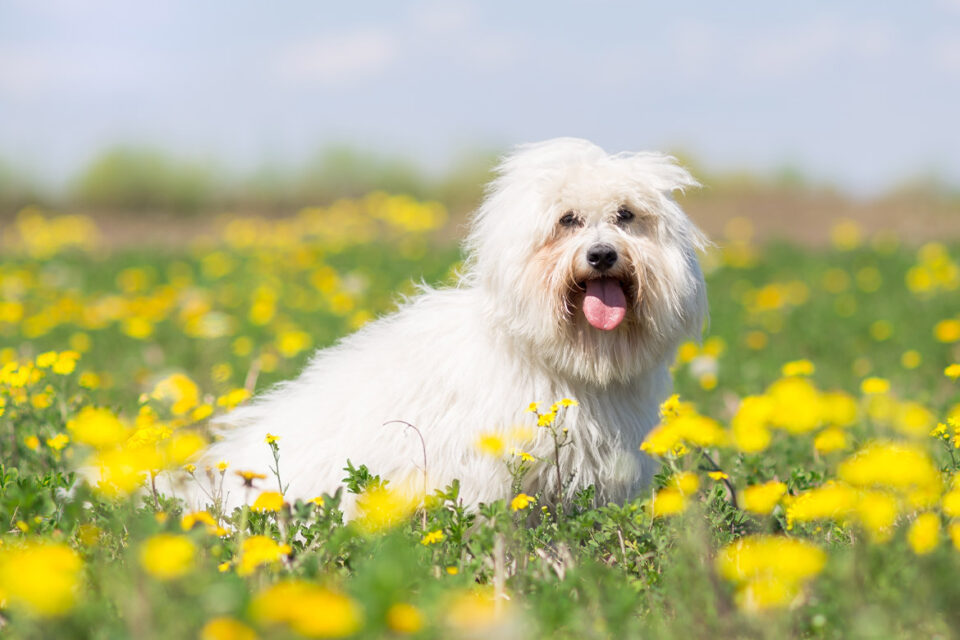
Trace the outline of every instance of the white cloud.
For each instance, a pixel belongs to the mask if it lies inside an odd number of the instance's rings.
[[[282,79],[297,84],[310,83],[328,86],[349,84],[358,80],[374,77],[384,72],[396,62],[400,52],[397,39],[383,30],[367,28],[348,33],[320,36],[312,40],[293,44],[282,50],[276,60],[276,70]]]

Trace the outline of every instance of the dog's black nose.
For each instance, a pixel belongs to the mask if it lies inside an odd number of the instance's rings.
[[[618,256],[615,248],[611,245],[603,243],[593,245],[587,252],[586,257],[588,263],[593,267],[600,271],[606,271],[616,263]]]

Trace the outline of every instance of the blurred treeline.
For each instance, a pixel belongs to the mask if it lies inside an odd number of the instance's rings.
[[[213,162],[183,158],[154,148],[125,146],[108,149],[98,155],[62,189],[47,188],[32,176],[0,158],[0,216],[34,204],[92,212],[164,212],[188,215],[211,210],[240,209],[265,213],[330,202],[339,198],[358,196],[377,190],[408,194],[419,199],[440,201],[453,210],[470,209],[480,199],[497,156],[495,152],[469,154],[451,164],[446,170],[432,173],[405,157],[383,155],[343,146],[327,148],[299,166],[265,165],[248,173],[227,169]]]
[[[7,216],[24,206],[32,204],[94,213],[161,212],[186,215],[227,209],[256,211],[260,213],[281,212],[308,205],[325,204],[342,197],[358,196],[376,190],[408,194],[420,199],[441,201],[453,212],[471,211],[479,201],[499,152],[495,151],[467,153],[440,172],[429,172],[408,157],[378,153],[345,146],[327,148],[299,166],[265,165],[245,173],[227,169],[213,162],[185,158],[154,148],[126,145],[104,150],[62,188],[51,188],[0,156],[0,216]],[[788,166],[777,167],[765,174],[734,170],[715,172],[702,167],[689,153],[674,153],[706,186],[700,197],[813,193],[843,197],[835,185],[810,180],[801,170]],[[918,175],[894,185],[875,199],[918,198],[952,206],[960,204],[960,187],[927,175]]]

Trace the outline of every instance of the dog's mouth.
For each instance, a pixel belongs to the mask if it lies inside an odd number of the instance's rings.
[[[600,330],[609,331],[614,329],[621,324],[626,316],[627,304],[626,285],[618,279],[609,277],[601,277],[576,283],[583,293],[582,309],[585,317],[590,325]]]

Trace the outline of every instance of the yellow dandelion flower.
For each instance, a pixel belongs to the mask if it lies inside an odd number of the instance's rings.
[[[535,498],[524,493],[520,493],[511,500],[510,505],[511,510],[515,512],[521,510],[525,509],[537,501]]]
[[[265,438],[265,442],[268,444],[273,444],[278,442],[281,437],[282,436],[275,435],[268,433],[267,434]]]
[[[857,495],[855,490],[848,486],[837,482],[828,482],[822,486],[800,494],[792,500],[786,510],[787,528],[791,529],[794,523],[826,519],[839,519],[847,515],[856,505]]]
[[[258,621],[268,624],[286,624],[296,633],[309,637],[344,637],[354,634],[362,626],[362,615],[360,607],[349,597],[321,586],[299,580],[284,580],[269,587],[255,596],[251,605],[251,614]]]
[[[855,513],[858,521],[867,531],[874,542],[885,542],[892,536],[894,524],[899,515],[899,507],[897,497],[885,491],[869,490],[861,493],[855,507]]]
[[[263,491],[256,499],[251,507],[253,511],[262,512],[275,512],[281,510],[284,504],[283,496],[280,493],[272,491]]]
[[[241,549],[240,556],[237,567],[237,573],[242,576],[250,575],[259,567],[279,562],[282,558],[292,552],[292,548],[288,545],[279,543],[266,536],[260,535],[255,535],[244,539]]]
[[[848,445],[846,432],[838,427],[829,427],[818,434],[814,440],[813,446],[818,453],[825,454],[845,449]]]
[[[427,546],[437,543],[443,540],[445,536],[442,530],[439,529],[428,533],[421,539],[421,544]]]
[[[67,427],[75,441],[100,449],[117,445],[128,437],[129,431],[109,409],[89,407],[84,407],[67,422]]]
[[[907,534],[907,539],[910,546],[916,555],[924,555],[933,551],[939,543],[940,531],[940,519],[938,515],[930,512],[926,512],[919,515],[910,527]]]
[[[751,512],[762,515],[769,514],[776,506],[787,491],[787,485],[779,481],[772,481],[762,484],[749,486],[740,493],[740,501],[744,509]]]
[[[140,550],[139,558],[141,566],[153,576],[161,580],[171,580],[182,576],[191,571],[195,565],[196,548],[193,542],[187,537],[173,534],[158,534],[145,541]]]
[[[375,487],[367,490],[357,498],[358,517],[355,521],[363,530],[369,533],[377,533],[394,527],[409,518],[417,507],[418,501],[413,494],[408,492],[386,487]]]
[[[953,380],[957,380],[960,376],[960,363],[954,363],[944,368],[944,375]]]
[[[64,614],[74,606],[79,591],[83,566],[80,556],[65,544],[33,541],[21,545],[0,546],[0,589],[7,606],[24,610],[29,614],[40,617],[52,617]]]
[[[953,545],[956,550],[960,551],[960,522],[954,522],[949,525],[948,530],[949,535],[951,539]]]
[[[494,457],[498,457],[502,456],[506,447],[503,437],[499,434],[490,432],[480,434],[476,442],[477,449],[486,454]]]
[[[946,319],[937,323],[934,328],[934,336],[939,342],[946,343],[951,343],[960,341],[960,320],[954,319]]]
[[[678,489],[673,487],[666,487],[656,492],[651,502],[651,513],[652,517],[657,518],[679,514],[683,512],[687,506],[687,500],[683,493]]]
[[[870,377],[863,380],[861,384],[861,392],[866,395],[877,395],[889,393],[890,385],[889,381],[883,378],[875,377]]]
[[[52,364],[51,368],[53,372],[59,375],[69,375],[75,370],[77,361],[80,357],[80,353],[70,350],[72,351],[65,351],[58,354],[56,361]]]
[[[46,445],[51,449],[57,452],[61,451],[66,447],[70,440],[66,434],[60,433],[55,435],[51,438],[47,438],[45,441]]]
[[[695,494],[699,487],[699,478],[696,473],[687,471],[677,474],[670,478],[668,485],[675,488],[685,496]]]
[[[257,640],[257,634],[253,629],[239,621],[228,617],[217,617],[207,622],[201,630],[200,635],[200,640]]]
[[[805,376],[809,376],[813,375],[815,368],[813,363],[805,359],[793,361],[784,364],[781,369],[781,372],[784,377]]]
[[[402,634],[409,634],[416,633],[422,629],[424,625],[424,617],[421,611],[413,605],[406,603],[395,603],[389,608],[386,615],[387,625],[392,631]]]
[[[552,412],[545,413],[538,416],[537,422],[537,426],[544,427],[551,426],[555,420],[557,415],[555,411],[550,411]]]
[[[728,474],[722,471],[712,471],[707,474],[712,480],[717,481],[721,481],[729,478]]]

